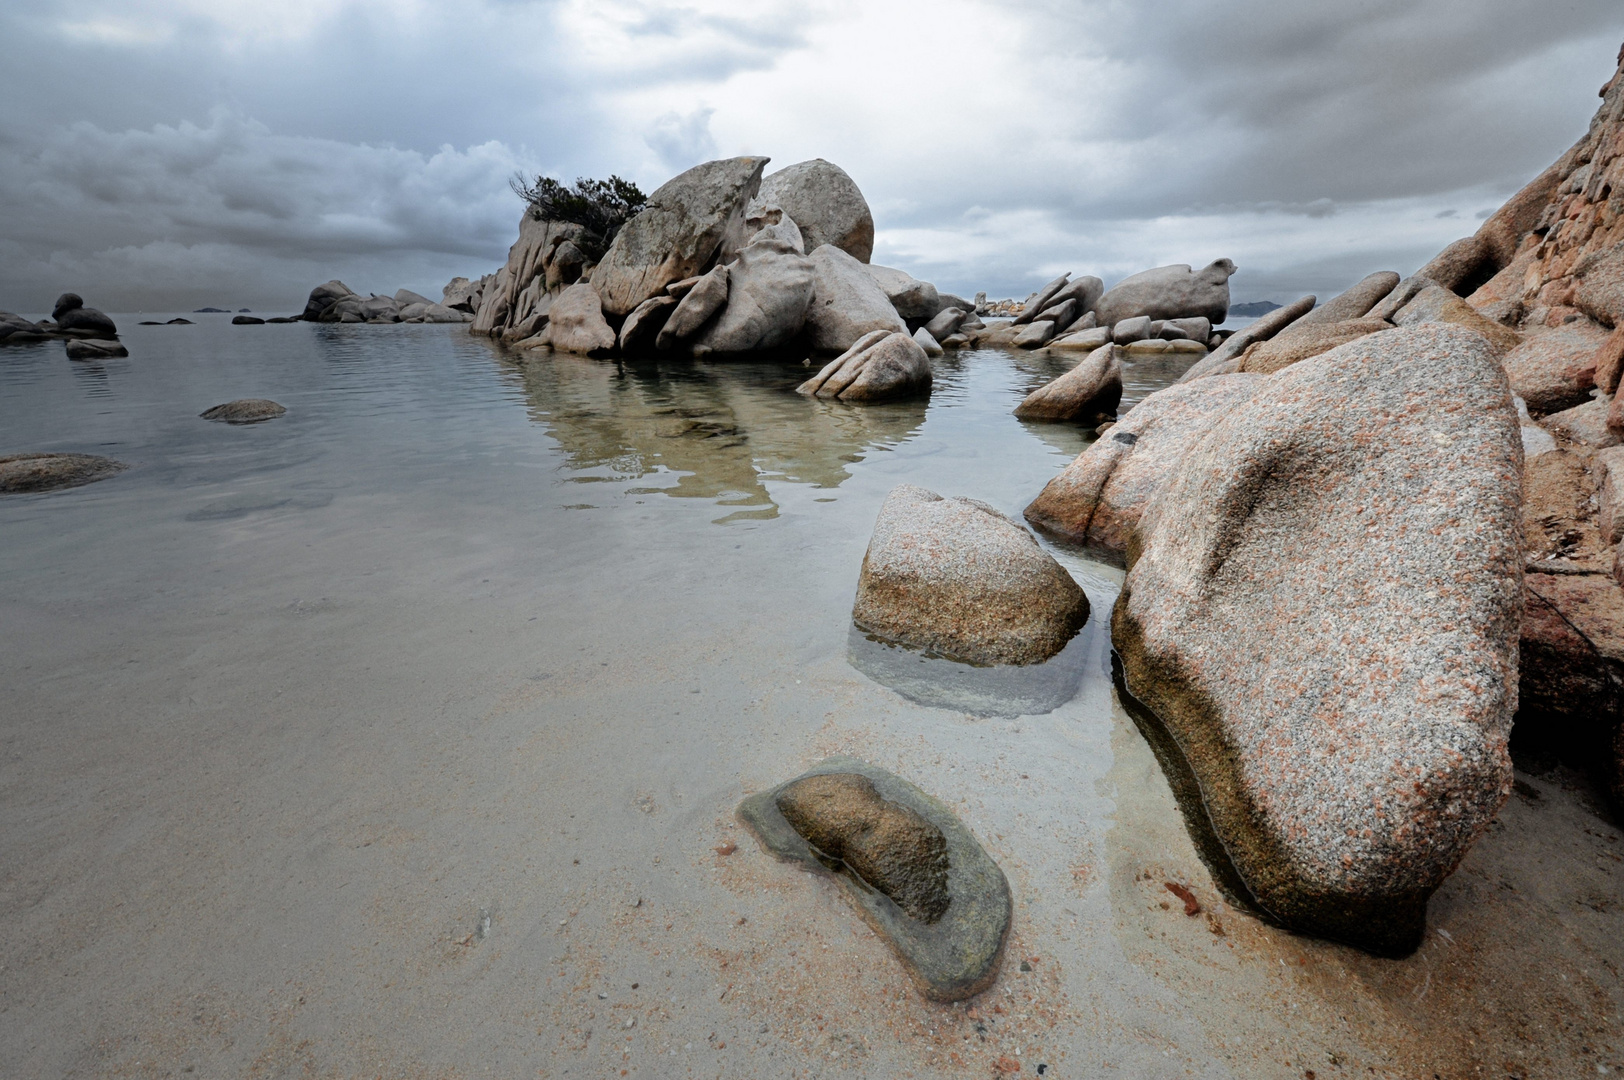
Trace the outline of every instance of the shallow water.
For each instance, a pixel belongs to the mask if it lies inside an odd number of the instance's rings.
[[[803,369],[748,365],[622,365],[544,354],[519,359],[455,326],[231,326],[222,315],[190,327],[128,327],[129,359],[70,364],[58,343],[0,350],[0,449],[106,453],[133,466],[115,478],[71,491],[0,500],[0,825],[0,1056],[22,1075],[458,1075],[985,1076],[1012,1065],[1048,1076],[1171,1076],[1482,1075],[1477,1066],[1547,1075],[1614,1065],[1619,994],[1618,832],[1553,782],[1539,802],[1516,798],[1435,901],[1429,943],[1410,961],[1382,961],[1275,931],[1225,907],[1195,853],[1152,756],[1113,698],[1105,624],[1121,574],[1067,552],[1056,553],[1088,591],[1095,615],[1038,688],[961,687],[917,657],[853,636],[848,614],[878,504],[899,481],[978,498],[1015,515],[1091,436],[1066,426],[1020,424],[1010,410],[1076,357],[980,351],[942,360],[930,402],[858,408],[797,397]],[[970,1007],[927,1005],[831,884],[772,861],[733,821],[737,802],[841,751],[903,774],[955,807],[1009,874],[1018,912],[1002,981]],[[285,418],[239,428],[196,418],[223,400],[264,396],[288,406]],[[1127,372],[1128,403],[1177,377],[1189,361],[1154,357]],[[1162,881],[1189,884],[1209,911],[1187,919]]]

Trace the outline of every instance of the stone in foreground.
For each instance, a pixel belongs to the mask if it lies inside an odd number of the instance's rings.
[[[863,336],[845,353],[831,361],[816,375],[799,386],[796,391],[802,395],[837,399],[849,402],[874,402],[929,394],[933,379],[928,356],[922,346],[905,332],[877,330]]]
[[[851,757],[834,757],[775,789],[747,797],[737,814],[775,857],[831,874],[863,918],[891,947],[923,996],[934,1001],[958,1001],[987,989],[996,979],[1012,914],[1010,890],[1003,872],[949,808],[906,780]]]
[[[0,495],[40,493],[79,486],[100,480],[124,470],[128,466],[115,460],[100,456],[69,453],[12,454],[0,458]]]
[[[1246,406],[1233,410],[1195,441],[1146,509],[1111,630],[1129,689],[1171,733],[1200,785],[1207,818],[1252,899],[1266,915],[1294,930],[1344,941],[1379,955],[1407,955],[1422,941],[1427,900],[1494,817],[1512,786],[1507,740],[1517,697],[1518,633],[1523,591],[1519,520],[1521,449],[1516,411],[1494,346],[1477,334],[1443,323],[1374,334],[1266,378]]]
[[[1097,422],[1101,418],[1114,417],[1122,395],[1122,365],[1115,346],[1094,349],[1068,372],[1029,394],[1013,412],[1018,419],[1064,422],[1069,421]]]
[[[244,424],[255,423],[279,417],[286,413],[286,408],[278,403],[268,399],[237,399],[211,408],[200,414],[202,419],[236,424]]]
[[[1061,651],[1088,619],[1087,596],[1061,565],[1040,547],[1028,531],[988,505],[965,498],[946,498],[909,483],[894,488],[883,504],[863,562],[853,614],[855,625],[880,637],[970,663],[1023,665],[1043,662]]]

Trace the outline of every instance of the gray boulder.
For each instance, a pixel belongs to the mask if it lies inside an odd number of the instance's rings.
[[[1070,324],[1059,332],[1063,335],[1069,335],[1096,328],[1099,324],[1095,312],[1086,310]]]
[[[1305,325],[1333,324],[1366,317],[1376,305],[1391,294],[1400,281],[1400,275],[1390,271],[1372,273],[1350,288],[1301,318],[1298,324]]]
[[[427,297],[403,288],[397,291],[393,298],[398,309],[404,309],[413,305],[421,305],[426,307],[437,303]]]
[[[1331,323],[1308,323],[1305,317],[1267,341],[1252,343],[1240,357],[1240,370],[1249,373],[1270,374],[1298,362],[1331,350],[1366,335],[1394,329],[1391,324],[1381,320],[1360,318]]]
[[[129,355],[127,348],[116,339],[104,338],[75,338],[65,341],[66,357],[71,360],[100,360],[112,358],[125,357]]]
[[[1114,417],[1123,391],[1121,361],[1114,347],[1094,349],[1068,372],[1028,395],[1014,411],[1015,417],[1026,420],[1097,423],[1102,419]]]
[[[1093,327],[1057,338],[1049,343],[1048,348],[1053,349],[1090,351],[1111,344],[1111,329],[1107,327]]]
[[[904,320],[917,321],[927,321],[935,317],[941,307],[939,295],[933,284],[914,278],[903,271],[870,263],[867,269],[885,292],[896,311]]]
[[[814,249],[809,257],[813,272],[813,293],[806,317],[806,327],[813,349],[823,352],[844,352],[865,335],[875,331],[906,332],[906,325],[888,296],[875,278],[861,262],[838,246],[826,244]]]
[[[0,345],[39,341],[47,337],[38,325],[14,313],[0,312]]]
[[[956,307],[946,307],[935,316],[924,328],[935,340],[940,341],[958,332],[967,317],[967,309]]]
[[[1069,298],[1062,301],[1053,301],[1041,312],[1036,321],[1049,320],[1058,328],[1069,327],[1078,315],[1078,304],[1076,298]]]
[[[1043,307],[1037,318],[1048,318],[1056,309],[1069,302],[1074,305],[1066,317],[1056,317],[1057,326],[1069,329],[1073,321],[1091,312],[1102,296],[1104,289],[1102,280],[1096,276],[1085,275],[1068,281],[1064,286],[1043,302]]]
[[[747,214],[746,221],[747,229],[750,233],[749,244],[765,239],[772,239],[784,242],[797,254],[806,254],[806,246],[804,237],[796,222],[773,204],[763,206],[758,199]],[[764,216],[756,216],[758,209]]]
[[[607,324],[596,288],[588,283],[579,283],[564,290],[551,305],[546,333],[548,342],[553,349],[591,356],[603,356],[612,352],[616,344],[616,334]]]
[[[1152,329],[1152,319],[1144,315],[1118,321],[1112,325],[1112,341],[1119,345],[1124,345],[1148,339],[1154,336]]]
[[[1056,323],[1046,319],[1033,322],[1021,327],[1010,343],[1018,348],[1033,349],[1045,346],[1056,336]]]
[[[483,286],[487,279],[483,278],[478,281],[471,281],[467,278],[458,276],[452,279],[443,289],[442,304],[448,308],[473,314],[478,311]]]
[[[813,295],[813,266],[788,240],[765,235],[745,247],[729,268],[728,299],[720,312],[691,340],[693,355],[726,354],[736,355],[780,348],[801,333]]]
[[[1191,318],[1168,320],[1163,325],[1161,336],[1167,338],[1169,329],[1175,329],[1181,332],[1183,338],[1204,343],[1208,341],[1211,335],[1211,322],[1204,317]]]
[[[874,239],[874,222],[869,206],[857,186],[843,169],[822,159],[814,159],[789,166],[766,176],[761,182],[756,202],[776,205],[798,225],[805,244],[803,250],[810,255],[823,245],[833,245],[865,265],[871,258]]]
[[[1439,286],[1429,286],[1419,292],[1393,315],[1391,321],[1400,326],[1410,326],[1425,322],[1448,323],[1462,326],[1484,336],[1502,355],[1516,348],[1524,341],[1520,334],[1484,316],[1451,291]]]
[[[904,331],[892,332],[877,329],[860,339],[845,353],[831,361],[816,375],[799,386],[797,393],[852,402],[871,402],[926,395],[932,386],[932,374],[928,357],[922,347]]]
[[[676,176],[650,195],[646,206],[624,225],[593,272],[593,284],[602,298],[603,310],[614,316],[626,316],[645,300],[661,292],[670,283],[703,273],[721,256],[739,248],[745,242],[745,212],[752,198],[757,195],[767,157],[739,157],[704,163]]]
[[[933,358],[945,355],[945,350],[929,332],[926,328],[920,327],[912,336],[914,341],[919,344],[928,356]]]
[[[1027,299],[1020,313],[1015,316],[1013,325],[1024,325],[1036,320],[1038,316],[1049,304],[1053,297],[1067,286],[1069,274],[1064,274],[1048,283]]]
[[[362,321],[373,323],[391,323],[400,321],[399,307],[392,297],[374,295],[360,304],[360,313]]]
[[[887,639],[972,663],[1025,665],[1040,662],[1058,653],[1085,623],[1089,610],[1087,597],[1067,572],[1023,528],[986,504],[965,498],[945,498],[909,483],[894,488],[883,504],[863,562],[852,619],[858,627]]]
[[[668,351],[692,337],[727,304],[729,289],[729,267],[718,265],[698,279],[685,291],[657,336],[656,345],[659,350]]]
[[[356,293],[341,281],[335,279],[312,289],[301,317],[308,321],[337,321],[326,317],[332,309],[339,301],[352,298],[359,299]]]
[[[1171,768],[1192,775],[1217,844],[1258,910],[1284,926],[1390,956],[1408,955],[1422,941],[1427,900],[1494,818],[1512,786],[1507,739],[1517,698],[1518,632],[1522,609],[1521,442],[1508,384],[1495,351],[1481,336],[1454,326],[1427,324],[1368,336],[1266,378],[1248,403],[1206,428],[1176,465],[1140,518],[1111,631],[1136,712]]]
[[[1317,298],[1312,293],[1290,304],[1273,310],[1227,338],[1207,356],[1191,367],[1178,381],[1182,383],[1213,375],[1233,373],[1232,369],[1238,369],[1238,357],[1253,343],[1270,339],[1313,309]]]
[[[77,294],[65,293],[57,299],[53,312],[57,330],[62,333],[84,338],[117,338],[116,326],[111,318],[97,309],[85,307],[83,301]]]
[[[1186,263],[1156,268],[1126,278],[1102,296],[1095,307],[1100,323],[1109,326],[1137,316],[1148,316],[1153,319],[1176,319],[1200,316],[1221,324],[1227,317],[1230,298],[1228,278],[1236,272],[1236,265],[1228,259],[1219,259],[1196,273]]]

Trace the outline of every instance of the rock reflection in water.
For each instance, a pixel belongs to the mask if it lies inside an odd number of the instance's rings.
[[[547,426],[565,455],[576,482],[620,482],[664,472],[675,475],[677,482],[636,492],[706,499],[737,509],[717,523],[777,517],[777,508],[766,482],[784,481],[834,489],[850,476],[849,466],[877,447],[896,446],[919,430],[928,404],[919,401],[858,406],[800,397],[793,390],[806,376],[802,367],[777,364],[680,364],[604,362],[545,352],[513,364],[512,375],[522,387],[533,419]]]
[[[915,703],[985,717],[1011,717],[1046,714],[1062,706],[1077,694],[1093,648],[1088,627],[1096,626],[1093,618],[1057,655],[1042,663],[1024,666],[1004,665],[974,665],[945,658],[935,654],[887,642],[852,626],[848,638],[848,661],[860,672]]]

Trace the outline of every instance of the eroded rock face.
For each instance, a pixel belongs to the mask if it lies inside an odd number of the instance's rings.
[[[79,486],[103,479],[124,470],[128,466],[113,459],[92,455],[65,453],[41,453],[0,456],[0,495],[40,493]]]
[[[726,265],[718,265],[696,280],[681,293],[680,299],[657,336],[657,346],[661,351],[673,349],[699,332],[727,303],[730,286],[730,271]]]
[[[554,349],[591,356],[605,356],[615,348],[617,337],[605,319],[596,289],[590,283],[579,283],[564,290],[550,306],[547,332],[548,342]]]
[[[287,412],[286,408],[273,400],[265,399],[239,399],[209,408],[199,415],[202,419],[213,421],[219,421],[235,424],[255,423],[282,416]]]
[[[1531,335],[1505,355],[1504,363],[1514,393],[1523,398],[1531,410],[1541,413],[1553,413],[1585,403],[1595,387],[1597,353],[1608,337],[1605,332],[1584,320]]]
[[[735,355],[775,349],[785,345],[801,333],[813,295],[813,264],[785,239],[764,234],[743,249],[736,260],[728,265],[729,282],[726,302],[719,313],[692,339],[691,346],[694,356],[714,354]]]
[[[849,402],[869,402],[900,399],[928,394],[933,380],[928,356],[920,344],[904,331],[890,332],[878,329],[862,337],[845,353],[831,361],[816,375],[799,386],[796,391],[802,395],[837,399]]]
[[[1093,350],[1068,372],[1028,395],[1016,409],[1013,415],[1024,420],[1099,422],[1099,418],[1114,417],[1122,395],[1122,364],[1114,346]]]
[[[1087,548],[1116,565],[1124,565],[1147,503],[1167,480],[1205,429],[1248,401],[1261,383],[1260,376],[1232,374],[1174,386],[1149,395],[1049,482],[1023,514],[1033,526],[1050,535]]]
[[[1424,929],[1426,901],[1494,816],[1511,786],[1507,738],[1516,696],[1522,565],[1518,523],[1521,443],[1508,385],[1493,348],[1479,335],[1448,325],[1426,324],[1370,336],[1267,377],[1248,403],[1201,433],[1145,510],[1112,630],[1128,687],[1171,730],[1201,785],[1208,817],[1260,909],[1286,926],[1392,956],[1414,950]]]
[[[885,638],[973,663],[1022,665],[1040,662],[1058,653],[1085,623],[1089,610],[1087,597],[1067,572],[1020,526],[985,504],[962,498],[947,499],[912,484],[895,487],[883,503],[863,564],[852,618],[858,627]]]
[[[805,242],[804,252],[811,255],[822,245],[831,245],[865,264],[870,261],[874,240],[874,222],[870,209],[857,185],[842,168],[822,159],[813,159],[788,166],[765,177],[761,182],[756,202],[777,204],[799,227]]]
[[[651,194],[644,208],[624,225],[591,275],[606,313],[623,317],[671,283],[700,274],[743,245],[746,209],[759,190],[766,157],[739,157],[703,163],[675,177]]]
[[[887,294],[859,260],[838,246],[826,244],[813,250],[809,256],[813,273],[813,294],[806,315],[806,326],[812,347],[820,352],[844,352],[864,336],[875,331],[906,332],[906,325]]]
[[[893,900],[909,917],[933,924],[944,915],[951,901],[947,885],[949,862],[942,832],[909,807],[883,800],[869,778],[848,772],[809,776],[786,784],[777,795],[775,803],[790,825],[821,853],[846,864],[855,874]]]
[[[107,339],[71,339],[65,342],[66,356],[71,360],[99,360],[129,356],[127,348],[117,340]]]
[[[936,1001],[958,1001],[985,990],[996,980],[1013,909],[1006,878],[976,839],[946,806],[902,778],[856,759],[835,756],[783,785],[745,798],[737,813],[775,857],[831,874],[864,920],[890,945],[922,995]]]
[[[1100,324],[1113,326],[1123,320],[1143,315],[1155,319],[1176,319],[1200,316],[1218,324],[1226,320],[1230,301],[1228,278],[1236,272],[1236,265],[1228,259],[1219,259],[1197,272],[1185,264],[1154,268],[1126,278],[1102,296],[1094,307]]]

